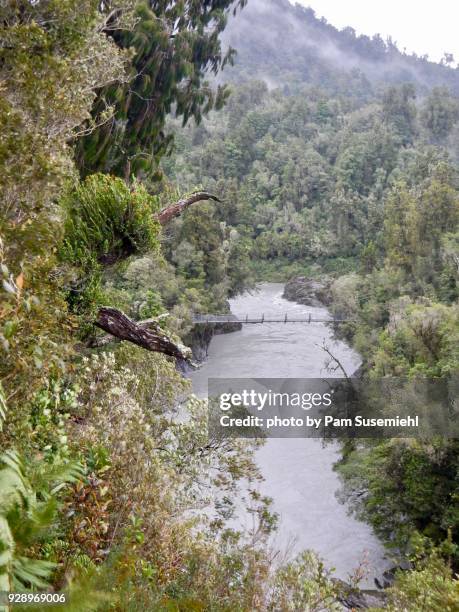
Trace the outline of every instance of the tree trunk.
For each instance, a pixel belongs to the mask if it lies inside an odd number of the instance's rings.
[[[187,347],[179,345],[166,336],[154,321],[146,321],[141,323],[137,323],[128,318],[125,314],[118,310],[110,307],[100,307],[95,325],[112,335],[117,339],[131,342],[147,350],[154,352],[159,352],[173,357],[177,359],[190,360],[191,352]],[[108,339],[104,338],[101,343],[101,345],[106,343]]]

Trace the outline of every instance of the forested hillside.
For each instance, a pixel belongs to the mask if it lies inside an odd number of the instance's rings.
[[[351,26],[339,31],[325,20],[317,17],[312,9],[284,0],[252,0],[237,20],[230,20],[223,37],[224,42],[237,48],[238,53],[235,59],[235,69],[220,75],[223,80],[238,83],[262,78],[270,88],[282,88],[287,92],[303,84],[319,85],[336,94],[342,92],[362,98],[368,97],[381,86],[411,82],[423,93],[435,86],[448,86],[455,94],[459,93],[459,74],[453,57],[446,51],[441,65],[434,63],[426,56],[408,55],[396,41],[383,39],[380,35],[373,36],[357,35]]]
[[[269,541],[278,519],[256,489],[261,476],[252,456],[258,442],[208,438],[206,402],[195,397],[182,371],[192,367],[193,313],[227,311],[229,298],[264,278],[286,279],[296,274],[328,277],[333,310],[353,320],[339,331],[362,355],[368,375],[452,377],[458,370],[458,189],[459,129],[458,74],[447,57],[441,66],[399,52],[394,45],[339,31],[285,0],[217,0],[170,2],[159,0],[10,0],[0,4],[0,257],[2,285],[0,291],[0,591],[44,595],[26,609],[47,609],[45,595],[64,593],[63,611],[205,610],[214,611],[340,610],[350,588],[336,581],[312,551],[281,564]],[[343,493],[380,534],[410,558],[411,570],[400,575],[387,599],[387,610],[455,610],[458,606],[458,444],[454,440],[402,441],[343,446]],[[233,512],[243,504],[253,519],[253,529],[237,529]],[[0,610],[12,609],[2,599]]]
[[[190,128],[177,134],[175,156],[162,162],[167,174],[183,185],[205,184],[224,194],[225,204],[217,207],[220,219],[235,228],[242,243],[249,249],[258,272],[268,268],[288,270],[319,263],[327,269],[349,269],[355,267],[360,256],[370,260],[366,265],[372,266],[383,255],[385,235],[382,226],[399,221],[387,219],[386,201],[397,186],[433,189],[433,180],[452,190],[456,187],[455,166],[459,129],[459,101],[446,89],[435,88],[421,101],[417,100],[415,88],[410,84],[389,87],[367,104],[360,104],[345,96],[335,97],[319,87],[304,87],[298,94],[286,95],[278,90],[269,92],[264,82],[257,81],[235,88],[225,110],[197,128]],[[441,254],[453,238],[454,226],[450,218],[456,214],[446,206],[443,226],[426,228],[412,227],[413,232],[423,232],[425,256],[430,258],[432,240],[438,250],[437,261],[444,261]],[[431,274],[438,291],[453,300],[457,297],[446,268],[440,276],[433,265]],[[409,238],[418,249],[420,235]],[[432,209],[432,224],[437,224],[437,217]]]

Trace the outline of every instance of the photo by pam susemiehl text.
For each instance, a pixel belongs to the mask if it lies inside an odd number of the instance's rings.
[[[397,378],[375,380],[326,378],[284,379],[215,379],[209,379],[209,432],[231,437],[415,437],[430,435],[443,435],[456,438],[458,434],[457,415],[457,386],[455,381],[422,379],[412,380]],[[427,397],[430,406],[434,403],[436,411],[428,410]]]

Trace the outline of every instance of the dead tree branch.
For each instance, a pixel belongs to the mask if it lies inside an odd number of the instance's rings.
[[[316,344],[316,346],[326,353],[330,359],[326,362],[325,366],[327,370],[334,372],[340,369],[344,376],[347,381],[351,382],[351,380],[342,364],[339,360],[330,350],[326,344],[324,340],[322,345]],[[336,365],[334,366],[330,365],[333,361]]]
[[[165,225],[171,221],[174,218],[180,215],[186,209],[194,203],[205,200],[212,200],[218,202],[222,202],[218,197],[207,192],[195,192],[189,196],[181,199],[177,202],[166,207],[159,212],[156,217],[161,225]]]
[[[162,353],[178,359],[189,361],[191,356],[191,351],[186,347],[178,344],[169,338],[160,328],[157,322],[153,320],[144,321],[140,323],[132,321],[122,312],[116,309],[109,307],[102,307],[99,310],[95,325],[120,341],[128,341],[149,351]],[[103,337],[101,341],[97,341],[96,346],[102,346],[108,342],[107,337]]]
[[[109,333],[103,336],[91,337],[87,345],[90,348],[100,348],[105,346],[109,344],[121,342],[121,339],[112,335],[113,334]],[[142,328],[149,329],[157,333],[165,335],[159,324],[159,321],[156,319],[146,319],[148,320],[136,321],[135,324]]]

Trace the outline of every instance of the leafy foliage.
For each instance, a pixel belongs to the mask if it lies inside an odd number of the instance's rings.
[[[1,128],[0,157],[2,168],[0,183],[4,199],[1,232],[12,232],[13,241],[8,245],[11,260],[17,262],[26,248],[29,257],[54,244],[57,236],[48,220],[55,211],[53,204],[65,178],[72,173],[72,162],[67,143],[88,116],[95,97],[95,88],[106,82],[123,77],[124,56],[101,32],[106,16],[98,11],[100,3],[95,0],[84,0],[83,4],[74,0],[50,1],[35,3],[21,0],[2,4],[0,16],[2,42],[1,53],[1,77],[3,93],[0,109],[0,124]],[[114,2],[114,7],[124,7],[123,2]]]
[[[82,475],[80,466],[72,464],[58,466],[44,466],[39,468],[40,481],[38,490],[33,488],[25,475],[24,463],[15,451],[7,451],[1,456],[0,483],[1,496],[0,501],[0,538],[1,562],[0,583],[3,591],[20,591],[31,588],[43,588],[48,586],[51,574],[55,567],[53,563],[28,557],[23,554],[52,526],[56,519],[57,503],[56,495],[64,484],[78,480]]]
[[[265,262],[298,262],[307,268],[316,261],[325,266],[330,260],[345,259],[354,260],[354,269],[370,241],[373,245],[371,269],[377,268],[383,254],[393,268],[403,265],[407,274],[412,273],[434,286],[439,295],[454,294],[454,264],[445,269],[443,242],[457,224],[457,177],[455,167],[444,148],[427,146],[415,139],[426,136],[417,118],[413,88],[393,87],[369,104],[331,95],[328,91],[304,87],[298,94],[284,95],[278,90],[269,93],[263,82],[251,82],[238,88],[222,113],[226,118],[219,124],[214,117],[197,128],[181,132],[174,158],[163,160],[162,165],[171,178],[190,188],[193,184],[206,183],[222,191],[226,204],[217,208],[217,219],[235,229],[248,248],[255,267],[266,268]]]
[[[391,589],[389,596],[389,603],[386,609],[395,612],[401,609],[438,612],[445,610],[453,610],[459,605],[459,597],[457,583],[450,569],[437,554],[427,562],[420,563],[416,569],[408,573],[399,576],[395,587]]]
[[[229,94],[225,86],[218,86],[216,93],[205,78],[207,72],[218,73],[233,56],[233,49],[223,54],[219,36],[225,27],[228,11],[244,5],[246,0],[208,0],[198,3],[191,0],[171,3],[160,0],[143,0],[136,3],[134,28],[122,31],[116,30],[113,34],[113,40],[120,49],[134,49],[130,78],[126,84],[116,83],[105,88],[101,93],[93,112],[96,116],[107,103],[115,108],[114,116],[80,142],[78,160],[84,174],[97,171],[110,172],[123,176],[150,174],[155,171],[157,161],[168,149],[172,138],[163,132],[166,117],[175,106],[175,113],[183,119],[184,125],[191,117],[198,121],[213,108],[220,108]]]
[[[105,263],[110,263],[135,252],[140,253],[158,248],[159,223],[155,220],[154,213],[158,211],[158,200],[148,194],[142,185],[134,184],[131,188],[121,179],[99,174],[90,176],[62,199],[65,212],[64,238],[61,250],[62,258],[69,263],[79,263],[85,267],[92,259]]]
[[[27,410],[27,401],[47,382],[47,377],[63,371],[64,361],[70,352],[69,341],[70,323],[55,272],[56,263],[54,256],[61,233],[57,202],[68,179],[74,172],[71,152],[68,143],[77,133],[80,125],[88,118],[95,96],[95,89],[104,83],[123,78],[126,55],[115,47],[102,32],[108,14],[96,0],[86,0],[82,3],[74,0],[35,2],[21,0],[17,2],[3,2],[0,11],[0,26],[2,43],[0,51],[0,80],[2,84],[2,98],[0,105],[0,184],[3,205],[0,220],[0,262],[2,266],[0,321],[1,331],[0,374],[10,410],[7,435],[19,432],[21,418]],[[112,3],[114,9],[128,9],[129,4],[121,1]],[[115,19],[113,26],[121,25],[120,19]]]

